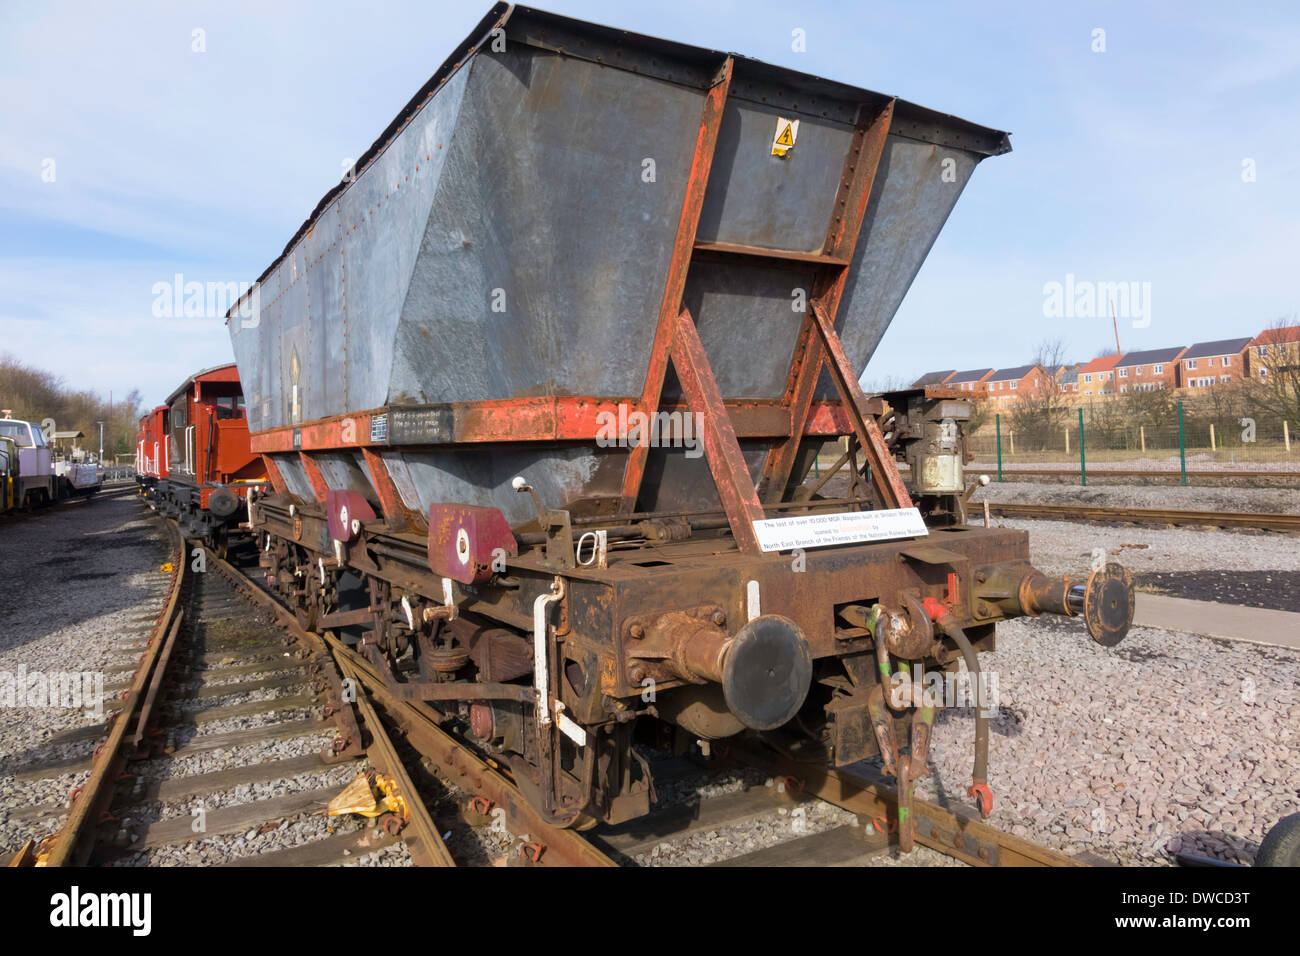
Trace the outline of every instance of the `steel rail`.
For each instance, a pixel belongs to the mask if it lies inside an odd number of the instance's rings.
[[[405,804],[409,832],[403,830],[403,838],[417,866],[454,867],[455,862],[441,837],[440,832],[366,694],[358,691],[354,700],[363,725],[370,735],[372,742],[364,749],[377,771],[392,778]],[[206,547],[206,560],[225,576],[238,590],[274,611],[282,626],[298,641],[316,652],[330,651],[343,679],[352,679],[359,691],[362,682],[348,662],[340,658],[320,635],[301,628],[292,614],[273,601],[263,600],[268,597],[235,568]]]
[[[419,866],[455,867],[455,863],[433,819],[405,768],[390,738],[384,729],[374,708],[365,694],[357,694],[355,702],[363,725],[371,734],[371,744],[366,750],[367,755],[378,770],[394,779],[405,803],[410,833],[402,833],[413,861]],[[344,661],[335,659],[343,678],[360,683],[354,670]]]
[[[484,797],[493,807],[503,808],[512,834],[527,834],[535,849],[536,863],[566,866],[617,866],[615,862],[574,830],[553,827],[532,807],[514,783],[441,728],[439,715],[426,704],[405,700],[392,693],[384,680],[365,659],[329,633],[319,634],[302,629],[294,614],[247,578],[240,570],[209,552],[208,560],[259,604],[273,612],[286,630],[305,641],[324,641],[341,670],[351,671],[388,717],[402,729],[408,743],[437,767],[446,779],[471,795]]]
[[[182,608],[179,601],[185,578],[187,552],[184,538],[175,524],[168,522],[176,555],[170,591],[121,708],[110,719],[108,738],[97,748],[88,782],[77,792],[69,813],[47,854],[38,854],[37,866],[85,866],[94,848],[94,833],[102,814],[108,810],[119,774],[126,765],[128,735],[133,717],[147,718],[154,694],[146,689],[154,684],[165,646],[169,648],[179,625]]]
[[[1223,528],[1241,528],[1282,532],[1300,532],[1300,515],[1268,513],[1191,511],[1183,510],[1098,507],[1082,505],[1049,505],[988,502],[990,512],[1007,517],[1038,518],[1061,520],[1111,521],[1144,524],[1164,524],[1180,526],[1215,526]]]
[[[1235,480],[1258,479],[1286,479],[1300,481],[1300,471],[1288,470],[1267,470],[1235,472],[1211,470],[1188,470],[1187,479],[1231,479]],[[1181,473],[1175,470],[1109,469],[1090,464],[1087,472],[1090,483],[1099,478],[1119,477],[1130,478],[1151,478],[1181,480]],[[1010,468],[1003,467],[1002,472],[1004,477],[1013,476],[1018,478],[1039,476],[1058,478],[1077,478],[1081,475],[1078,467],[1054,469]],[[996,471],[996,465],[965,465],[966,473]]]

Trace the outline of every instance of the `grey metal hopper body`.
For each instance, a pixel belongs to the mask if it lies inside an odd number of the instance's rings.
[[[355,178],[332,191],[260,282],[260,310],[254,319],[233,313],[228,322],[254,434],[368,411],[555,396],[637,400],[643,392],[705,103],[726,54],[646,38],[522,8],[499,5],[363,158]],[[890,97],[736,57],[694,243],[821,253],[860,111],[879,111]],[[864,369],[978,161],[1009,148],[1004,134],[897,100],[834,324],[853,368]],[[453,445],[394,429],[376,447],[408,509],[424,511],[435,501],[499,507],[513,525],[532,517],[531,502],[509,486],[522,473],[551,507],[619,496],[628,451],[583,441]],[[780,402],[804,316],[792,306],[793,290],[813,285],[813,266],[744,257],[704,257],[690,264],[682,302],[690,310],[723,399]],[[650,455],[638,511],[718,507],[707,463],[679,449],[655,449]],[[374,477],[359,451],[343,448],[314,455],[328,487],[373,493]],[[297,453],[272,455],[289,491],[310,499],[313,487]],[[797,144],[784,156],[773,155],[773,139],[782,119],[798,119]],[[741,440],[745,461],[756,479],[771,442]],[[817,397],[836,398],[824,372]],[[670,374],[664,401],[680,395]]]

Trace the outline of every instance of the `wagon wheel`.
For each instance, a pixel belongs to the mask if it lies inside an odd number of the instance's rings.
[[[1254,866],[1281,867],[1300,867],[1300,813],[1295,813],[1281,819],[1265,834],[1254,862]]]
[[[211,549],[216,556],[223,561],[227,559],[229,537],[227,528],[222,525],[213,529],[211,536]]]
[[[312,631],[316,629],[319,613],[317,602],[307,598],[305,602],[301,602],[296,606],[295,615],[298,624],[303,630]]]

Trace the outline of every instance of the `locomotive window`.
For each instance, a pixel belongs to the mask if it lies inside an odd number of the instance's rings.
[[[7,420],[0,420],[0,435],[13,439],[18,447],[27,448],[35,447],[27,423]]]

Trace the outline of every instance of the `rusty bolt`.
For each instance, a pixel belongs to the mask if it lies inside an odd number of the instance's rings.
[[[640,667],[635,667],[631,672],[631,676],[634,682],[639,682],[644,678],[645,674],[644,670]]]
[[[983,602],[979,602],[977,606],[977,612],[980,617],[988,617],[992,616],[989,606]]]
[[[981,846],[978,851],[978,855],[981,860],[987,861],[989,858],[989,852],[987,847]]]
[[[719,628],[725,626],[727,619],[725,613],[719,610],[714,612],[712,616],[712,623]]]
[[[639,623],[631,625],[630,632],[630,636],[634,639],[642,639],[645,635],[645,630],[643,625]]]
[[[963,849],[965,844],[964,837],[959,833],[954,836],[953,842],[954,848]]]
[[[987,579],[986,573],[982,571],[978,571],[976,575],[976,581],[979,583],[985,583]]]

